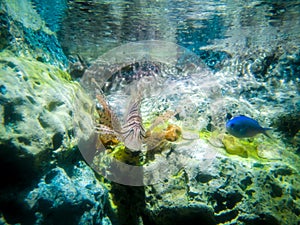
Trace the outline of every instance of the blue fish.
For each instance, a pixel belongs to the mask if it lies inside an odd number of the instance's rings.
[[[266,131],[272,129],[268,128],[265,128],[261,127],[257,121],[253,119],[243,115],[242,115],[231,118],[226,124],[226,128],[229,133],[234,136],[240,138],[245,138],[252,137],[260,133],[264,134],[265,135],[270,138]]]

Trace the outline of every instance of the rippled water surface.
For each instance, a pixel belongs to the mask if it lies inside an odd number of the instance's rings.
[[[33,0],[37,9],[45,19],[51,29],[59,32],[59,37],[64,48],[68,50],[69,54],[79,54],[89,59],[94,59],[104,52],[123,43],[151,39],[170,41],[188,48],[206,58],[208,53],[202,50],[206,48],[211,48],[225,50],[233,54],[259,48],[271,48],[279,43],[291,42],[295,45],[299,45],[300,27],[300,21],[299,17],[300,7],[300,1],[195,1],[178,1],[174,0],[146,1],[107,1],[103,0],[85,1],[78,1],[56,0],[50,2]],[[56,7],[55,14],[52,7]],[[219,58],[226,57],[219,54]],[[214,62],[209,62],[213,66]]]

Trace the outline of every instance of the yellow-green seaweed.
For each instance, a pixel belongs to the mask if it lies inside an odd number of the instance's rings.
[[[257,144],[253,142],[245,141],[241,140],[229,135],[224,135],[222,142],[224,145],[226,152],[230,154],[238,155],[242,157],[254,156],[255,158],[259,157],[257,155]]]
[[[113,148],[112,153],[110,153],[112,157],[119,161],[123,162],[127,164],[138,166],[142,165],[142,163],[140,159],[140,155],[138,154],[135,155],[134,153],[127,149],[123,143],[119,143],[118,145]]]

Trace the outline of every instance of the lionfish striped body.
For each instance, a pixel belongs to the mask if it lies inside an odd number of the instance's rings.
[[[141,150],[141,146],[144,140],[145,136],[145,132],[140,112],[141,98],[140,94],[135,100],[134,100],[130,102],[130,104],[128,112],[126,117],[126,121],[124,126],[122,126],[121,133],[125,146],[132,150],[137,151]]]

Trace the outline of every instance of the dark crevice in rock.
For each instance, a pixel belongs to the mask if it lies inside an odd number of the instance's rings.
[[[29,100],[32,105],[33,103],[33,105],[37,103],[32,96],[26,96],[28,100]]]
[[[39,179],[41,175],[36,163],[34,156],[23,151],[11,143],[2,143],[0,146],[0,175],[1,179],[0,196],[0,210],[7,222],[13,224],[17,223],[26,224],[32,224],[35,219],[33,214],[28,209],[26,205],[23,201],[24,195],[27,189],[29,189],[34,186]]]
[[[27,145],[31,145],[31,140],[30,140],[26,137],[19,137],[17,138],[19,142],[24,144]]]
[[[9,28],[10,30],[8,15],[7,17],[6,13],[1,10],[0,13],[0,50],[1,50],[9,46],[9,44],[12,38],[11,34],[9,32]]]
[[[149,223],[144,223],[144,225],[179,225],[196,224],[194,223],[201,225],[213,225],[217,224],[214,216],[213,213],[212,209],[205,205],[200,206],[179,207],[161,208],[161,209],[157,215],[153,215],[149,216],[145,219],[142,220],[147,222]]]
[[[80,161],[84,161],[84,160],[78,148],[76,147],[72,148],[67,151],[62,151],[54,155],[55,158],[58,166],[64,169],[66,173],[67,173],[69,177],[71,177],[75,174],[73,174],[74,170],[74,165],[75,165]]]
[[[241,201],[243,197],[243,195],[239,193],[235,192],[237,193],[228,193],[226,197],[227,198],[226,203],[227,208],[231,209],[235,207],[237,203]]]
[[[217,224],[222,223],[228,222],[232,220],[237,217],[239,213],[238,210],[230,210],[232,211],[227,211],[215,216]]]
[[[273,170],[272,169],[272,173],[273,173],[275,178],[277,178],[279,176],[289,176],[293,174],[293,170],[290,167],[286,166],[280,166],[282,167],[278,167]]]
[[[273,216],[269,214],[258,214],[260,215],[251,216],[245,215],[247,216],[242,216],[238,218],[239,221],[246,225],[280,225],[281,223]]]
[[[241,182],[240,186],[242,190],[244,190],[248,187],[253,183],[251,177],[248,176],[246,177],[245,178],[241,180]]]
[[[195,178],[196,181],[199,182],[203,183],[207,183],[214,178],[212,175],[208,174],[198,173]]]
[[[1,182],[2,182],[1,189],[6,190],[12,188],[24,188],[28,186],[35,181],[38,177],[38,169],[35,163],[34,155],[27,154],[21,150],[11,143],[2,143],[0,146],[1,151],[0,152],[0,160]]]
[[[64,138],[64,134],[63,134],[59,132],[58,132],[54,134],[52,138],[53,148],[53,150],[57,150],[63,143]]]
[[[140,218],[141,218],[146,221],[150,221],[149,220],[145,215],[144,211],[145,207],[145,192],[144,187],[138,187],[121,185],[116,183],[111,183],[112,187],[110,191],[111,195],[112,193],[114,203],[118,206],[118,224],[121,225],[128,225],[126,224],[136,225],[140,224],[139,222]],[[145,222],[144,225],[146,225]]]
[[[273,198],[276,197],[281,197],[283,193],[283,191],[281,187],[277,184],[273,183],[272,185],[271,183],[271,193],[270,193]]]
[[[235,207],[237,203],[241,201],[243,199],[243,195],[240,193],[236,192],[224,194],[224,196],[218,192],[215,192],[213,196],[214,202],[215,200],[217,204],[216,205],[214,208],[216,213],[218,213],[224,210],[231,209]]]
[[[216,206],[214,208],[215,212],[218,213],[226,209],[226,198],[219,193],[217,192],[213,194],[212,198],[214,198],[211,200],[216,202]]]
[[[47,173],[44,179],[46,184],[50,184],[53,178],[58,175],[58,171],[54,170],[51,170],[51,171]]]
[[[299,130],[300,124],[300,112],[298,111],[293,111],[289,113],[281,115],[276,118],[276,122],[275,120],[272,125],[279,131],[283,133],[287,139],[291,139],[292,138],[296,135]]]
[[[4,107],[4,125],[6,126],[11,124],[15,124],[19,121],[22,121],[23,119],[23,118],[22,114],[18,113],[16,109],[15,110],[16,102],[8,102],[3,105]]]
[[[15,195],[11,195],[8,197],[7,195],[5,199],[4,200],[1,196],[0,203],[0,210],[2,213],[5,219],[8,224],[15,224],[30,225],[35,224],[36,220],[35,213],[31,211],[28,207],[23,201],[22,197],[20,197]]]
[[[69,225],[78,224],[80,218],[85,211],[89,211],[89,204],[88,204],[84,202],[80,202],[80,204],[76,205],[75,205],[71,202],[66,202],[59,207],[53,207],[52,204],[54,203],[41,199],[39,202],[39,212],[42,213],[44,218],[43,223],[45,225],[51,225],[55,224],[60,225]]]
[[[52,112],[53,111],[55,110],[60,106],[64,104],[64,102],[60,101],[53,101],[49,103],[47,107],[48,111]]]

